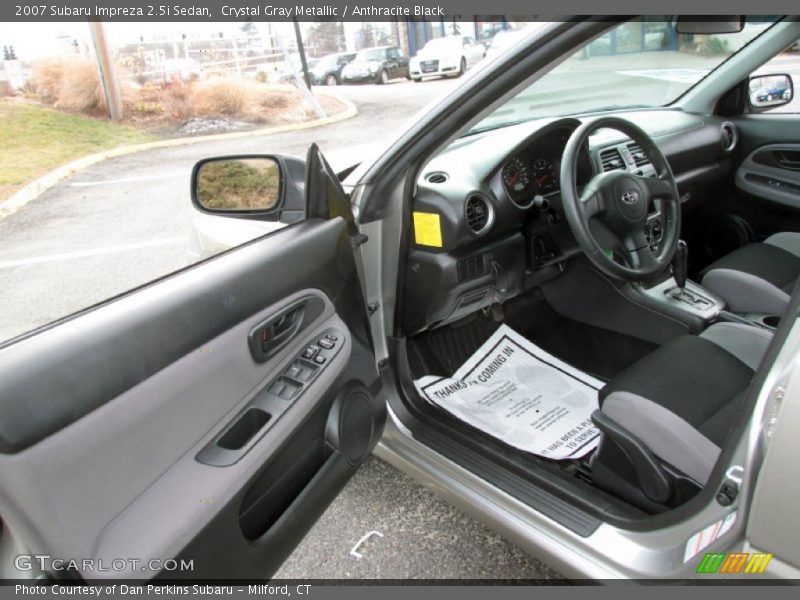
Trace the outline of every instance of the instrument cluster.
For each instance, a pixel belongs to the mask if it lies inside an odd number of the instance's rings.
[[[502,178],[506,191],[516,203],[523,202],[537,195],[546,195],[560,191],[560,183],[556,161],[551,158],[538,156],[530,159],[522,155],[518,155],[507,162],[502,171]]]

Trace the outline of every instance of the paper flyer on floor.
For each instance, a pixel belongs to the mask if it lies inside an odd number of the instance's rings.
[[[574,368],[544,351],[506,325],[502,325],[459,369],[450,379],[427,375],[414,383],[425,400],[448,411],[458,418],[512,446],[545,458],[557,460],[580,458],[596,448],[599,441],[599,432],[591,421],[591,413],[598,408],[598,391],[604,383]]]

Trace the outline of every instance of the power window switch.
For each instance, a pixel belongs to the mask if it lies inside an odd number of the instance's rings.
[[[317,343],[321,348],[329,350],[333,348],[334,348],[335,344],[334,342],[326,338],[321,338]]]
[[[270,393],[279,397],[283,397],[284,392],[285,394],[286,384],[282,380],[278,380],[273,383],[269,388]]]
[[[285,375],[292,378],[297,380],[301,380],[301,377],[303,373],[303,369],[302,365],[297,363],[293,364],[286,370]]]
[[[302,354],[302,357],[306,359],[310,359],[314,357],[318,351],[317,347],[312,345],[305,349]]]

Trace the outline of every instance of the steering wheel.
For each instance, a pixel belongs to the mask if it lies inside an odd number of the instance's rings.
[[[616,117],[602,117],[583,124],[575,130],[566,144],[560,174],[562,201],[566,218],[580,247],[590,261],[602,272],[614,278],[635,281],[646,280],[660,273],[670,262],[678,244],[681,224],[679,195],[673,174],[665,157],[649,135],[629,121]],[[614,129],[626,135],[640,146],[650,160],[656,172],[655,177],[645,177],[626,170],[609,171],[594,176],[579,195],[577,188],[576,175],[580,153],[592,133],[603,128]],[[649,209],[660,199],[664,233],[657,252],[653,253],[646,238],[645,231]],[[597,231],[604,229],[609,233],[607,242],[601,247],[590,225]],[[604,251],[604,247],[612,250],[612,257]]]

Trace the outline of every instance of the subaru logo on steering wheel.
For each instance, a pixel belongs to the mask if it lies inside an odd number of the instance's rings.
[[[629,204],[634,204],[638,201],[640,196],[638,192],[634,190],[627,190],[622,194],[621,198],[624,203]]]

